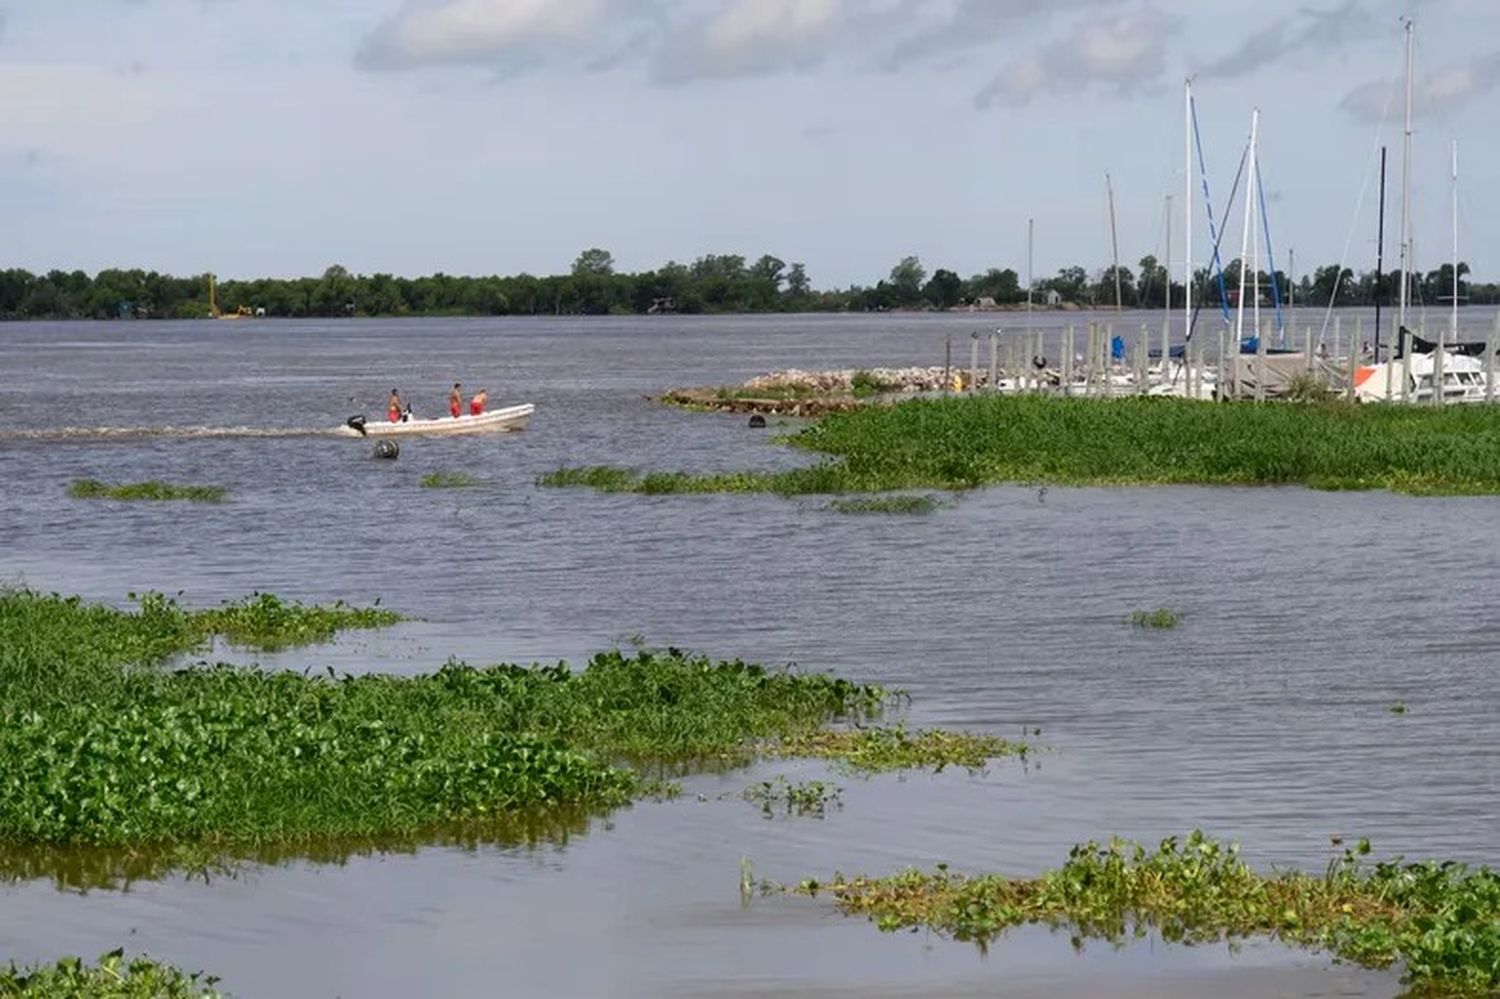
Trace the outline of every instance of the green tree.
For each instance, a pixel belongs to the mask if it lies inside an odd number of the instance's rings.
[[[897,304],[907,306],[916,304],[920,301],[923,287],[927,274],[917,256],[906,256],[891,270],[889,282]]]
[[[587,275],[604,276],[613,275],[615,268],[615,260],[609,251],[598,248],[590,248],[582,252],[574,261],[571,273],[575,276],[583,276]]]
[[[941,309],[949,309],[957,305],[962,299],[964,282],[954,271],[939,268],[923,289],[923,298],[935,307]]]

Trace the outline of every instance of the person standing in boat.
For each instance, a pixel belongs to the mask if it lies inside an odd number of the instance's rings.
[[[487,400],[487,391],[482,388],[472,397],[470,404],[470,415],[474,416],[478,416],[483,414]]]
[[[448,396],[450,414],[453,418],[457,418],[461,415],[462,409],[462,402],[461,383],[456,382]]]
[[[392,388],[388,402],[388,422],[393,423],[401,422],[403,409],[400,395],[397,389]]]

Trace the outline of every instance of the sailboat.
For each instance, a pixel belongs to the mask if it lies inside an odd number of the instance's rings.
[[[1459,265],[1458,254],[1458,161],[1456,140],[1451,145],[1452,226],[1452,272],[1450,328],[1433,342],[1412,334],[1407,325],[1412,263],[1412,236],[1410,210],[1414,24],[1409,18],[1405,23],[1405,112],[1401,223],[1401,285],[1398,306],[1396,354],[1385,361],[1356,369],[1355,396],[1362,401],[1411,402],[1420,404],[1481,403],[1494,401],[1494,344],[1488,341],[1458,342]]]

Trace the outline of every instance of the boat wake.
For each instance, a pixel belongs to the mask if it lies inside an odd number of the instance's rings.
[[[73,427],[0,430],[0,440],[85,441],[154,438],[278,438],[334,436],[335,432],[325,428],[266,428],[262,427],[155,426],[151,427]]]

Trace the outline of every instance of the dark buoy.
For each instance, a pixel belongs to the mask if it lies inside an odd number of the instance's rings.
[[[750,417],[748,425],[751,428],[765,428],[767,424],[765,417],[760,414],[755,414]]]
[[[394,441],[386,440],[381,440],[377,444],[374,450],[374,458],[393,460],[399,457],[399,447]]]

